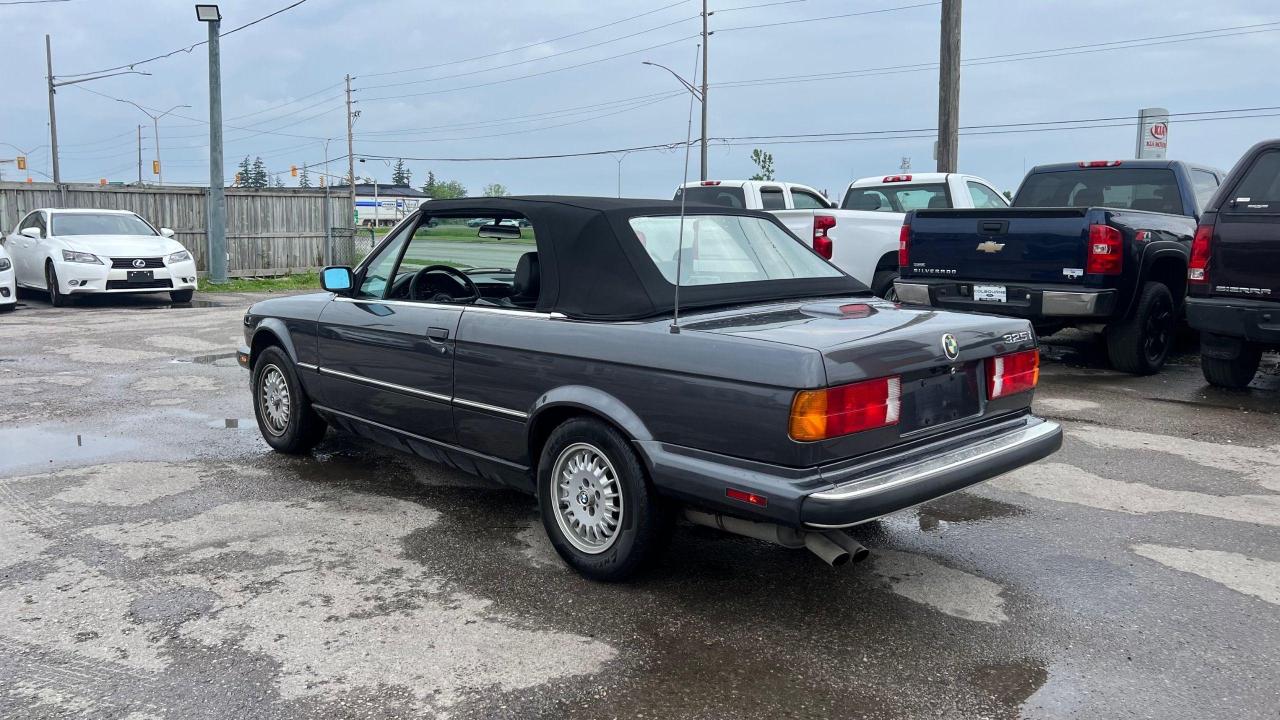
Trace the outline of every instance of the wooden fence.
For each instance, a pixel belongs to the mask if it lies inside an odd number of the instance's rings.
[[[326,261],[325,197],[321,189],[274,188],[258,190],[226,188],[228,275],[235,277],[284,274],[319,269]],[[0,182],[0,229],[9,234],[29,211],[36,208],[77,208],[120,209],[133,211],[154,225],[174,229],[176,239],[194,254],[202,274],[207,268],[206,208],[208,189],[199,187],[132,187],[68,184]],[[334,193],[329,199],[333,241],[332,256],[335,263],[352,264],[360,259],[352,243],[352,207],[350,195]]]

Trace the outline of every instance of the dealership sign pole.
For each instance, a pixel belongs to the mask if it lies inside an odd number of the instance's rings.
[[[1136,159],[1164,159],[1166,155],[1169,111],[1164,108],[1145,108],[1140,110],[1138,123],[1135,155]]]

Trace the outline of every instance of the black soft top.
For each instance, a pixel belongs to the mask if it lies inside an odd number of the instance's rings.
[[[629,223],[630,218],[644,216],[680,215],[680,203],[668,200],[556,196],[518,196],[514,197],[435,200],[423,204],[418,212],[428,216],[445,217],[527,218],[535,228],[541,279],[538,310],[560,312],[570,317],[589,319],[639,319],[673,312],[675,285],[667,280],[645,250]],[[734,283],[680,287],[680,309],[784,299],[865,293],[868,289],[848,274],[835,277]],[[763,218],[785,231],[786,227],[770,214],[757,211],[688,204],[686,215],[736,215]]]

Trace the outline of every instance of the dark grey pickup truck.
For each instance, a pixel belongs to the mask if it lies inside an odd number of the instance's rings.
[[[323,293],[265,300],[245,315],[241,363],[251,370],[256,421],[267,443],[281,452],[308,452],[331,425],[537,495],[545,529],[561,557],[583,574],[607,580],[625,577],[658,555],[675,517],[812,551],[834,565],[866,554],[842,529],[947,494],[1044,457],[1060,447],[1061,429],[1029,413],[1040,358],[1027,321],[905,308],[872,297],[865,287],[819,256],[768,213],[700,206],[681,221],[682,206],[668,201],[530,197],[432,201],[401,223],[357,268],[326,268]],[[485,218],[472,243],[458,237],[472,218]],[[530,230],[503,221],[528,221]]]
[[[1176,161],[1127,160],[1048,165],[1034,168],[1020,186],[1011,208],[995,210],[917,210],[907,215],[901,237],[898,299],[908,303],[1019,317],[1030,320],[1042,336],[1072,325],[1103,333],[1113,367],[1136,374],[1155,373],[1162,367],[1173,340],[1184,297],[1190,247],[1200,213],[1222,177],[1221,171]]]

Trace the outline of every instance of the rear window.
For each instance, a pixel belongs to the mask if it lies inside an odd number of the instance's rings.
[[[898,187],[884,186],[853,188],[849,189],[841,205],[842,209],[893,212],[905,212],[917,209],[946,209],[951,207],[946,184],[930,184],[904,185]]]
[[[1014,208],[1084,207],[1104,207],[1182,214],[1183,208],[1175,175],[1171,169],[1159,168],[1128,168],[1119,167],[1043,172],[1033,173],[1027,177],[1014,200]]]
[[[1257,158],[1236,187],[1228,201],[1232,202],[1231,210],[1272,212],[1280,211],[1280,151],[1273,150],[1265,153]]]
[[[725,215],[691,215],[684,218],[683,237],[679,216],[634,217],[629,222],[647,253],[667,281],[673,284],[677,283],[677,263],[680,262],[679,281],[681,286],[710,285],[787,279],[840,277],[843,273],[819,257],[773,222],[757,217]]]
[[[739,209],[746,209],[745,195],[742,187],[700,186],[677,189],[674,199],[679,202],[683,193],[686,203],[699,203]]]

